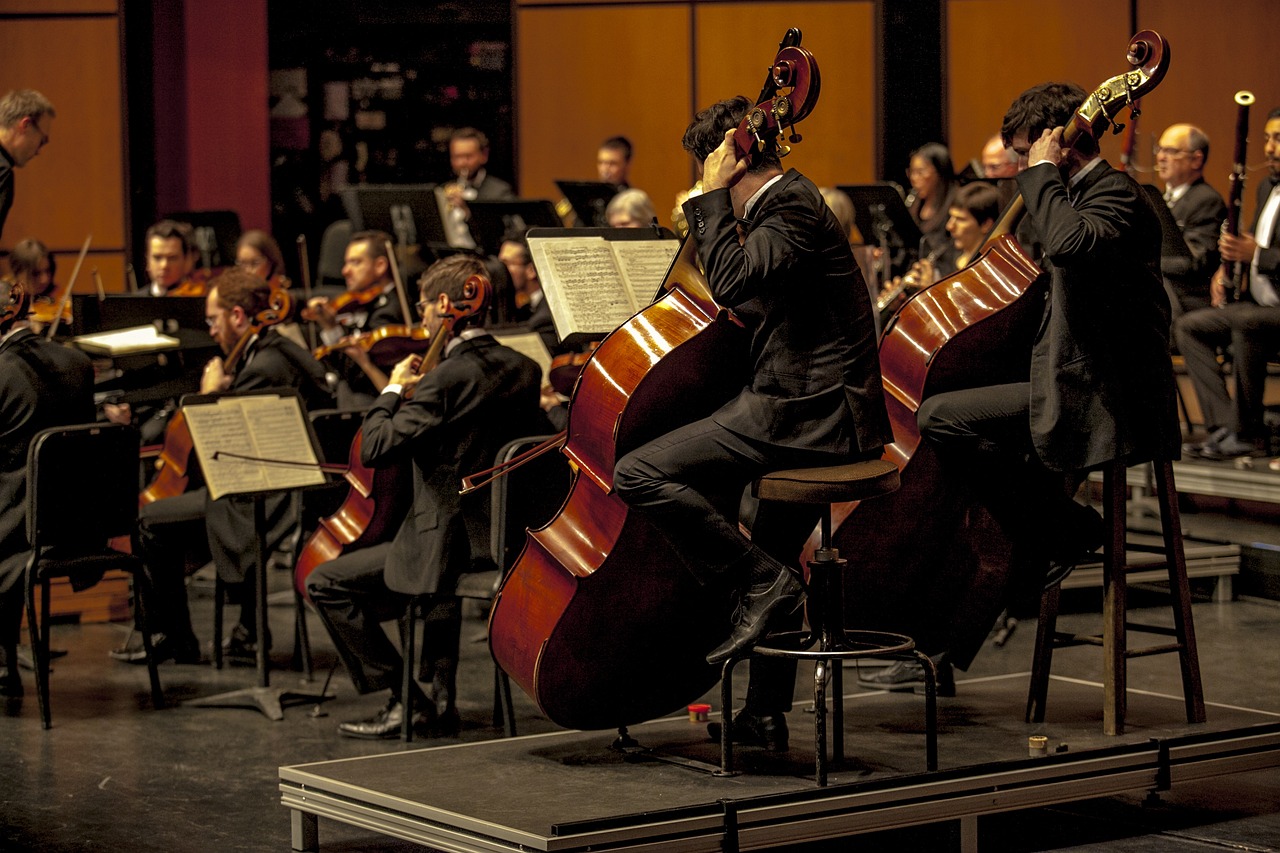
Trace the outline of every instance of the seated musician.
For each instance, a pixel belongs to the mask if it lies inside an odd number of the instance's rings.
[[[5,404],[0,407],[0,475],[0,697],[14,697],[23,695],[16,654],[23,608],[25,568],[31,552],[26,529],[26,471],[28,447],[36,433],[46,428],[94,421],[93,373],[89,358],[80,351],[45,341],[30,329],[25,319],[27,297],[20,287],[0,282],[0,400]]]
[[[596,161],[598,179],[602,182],[614,185],[621,191],[629,188],[629,174],[633,152],[633,147],[629,139],[623,136],[614,136],[603,141],[598,149]]]
[[[316,296],[311,299],[303,316],[318,323],[321,342],[331,346],[347,335],[376,329],[405,322],[395,290],[387,248],[391,238],[385,232],[370,230],[353,233],[346,248],[342,271],[348,292],[337,297]],[[339,375],[338,406],[345,408],[365,408],[376,398],[387,378],[362,348],[351,345],[329,360]]]
[[[929,143],[913,151],[910,157],[907,175],[911,189],[908,198],[908,211],[922,232],[920,257],[926,257],[944,249],[947,244],[946,223],[956,187],[954,169],[949,150],[940,143]]]
[[[988,179],[1007,179],[1014,178],[1018,172],[1018,158],[1016,152],[1006,146],[1001,134],[995,134],[989,138],[982,148],[980,156],[981,172],[981,177]]]
[[[456,322],[441,363],[419,376],[419,356],[411,356],[394,366],[389,383],[369,411],[362,428],[363,463],[377,468],[412,461],[412,506],[392,541],[350,552],[321,565],[306,578],[307,589],[359,693],[390,691],[387,705],[369,719],[340,723],[339,733],[355,738],[396,737],[405,714],[400,699],[403,659],[379,623],[404,616],[410,596],[430,595],[421,677],[433,683],[430,699],[415,685],[416,726],[430,734],[455,734],[459,728],[455,691],[461,604],[452,593],[459,575],[487,553],[489,495],[458,496],[462,476],[489,467],[501,446],[514,437],[539,433],[542,428],[538,404],[540,370],[533,361],[500,344],[468,317]],[[438,334],[471,275],[484,275],[484,264],[476,258],[459,254],[435,263],[421,278],[419,309],[426,329]]]
[[[638,189],[624,189],[615,195],[606,207],[605,216],[608,227],[615,228],[636,228],[650,226],[656,219],[656,211],[648,194]]]
[[[1048,291],[1030,358],[1029,380],[939,393],[924,400],[917,415],[923,438],[934,446],[944,475],[968,486],[991,513],[1013,544],[1015,593],[1034,595],[1047,583],[1058,582],[1078,561],[1104,543],[1104,528],[1098,512],[1070,498],[1084,471],[1120,459],[1129,464],[1176,457],[1179,437],[1168,343],[1169,307],[1158,272],[1160,225],[1136,182],[1101,159],[1093,138],[1082,133],[1074,148],[1062,148],[1063,127],[1087,97],[1075,84],[1045,83],[1020,94],[1003,117],[1002,137],[1019,155],[1022,170],[1017,179],[1029,216],[1044,249],[1041,265],[1049,277]],[[911,665],[896,666],[865,682],[881,687],[909,681],[919,673]],[[991,625],[957,613],[954,630],[984,637]],[[952,635],[951,643],[975,649],[981,642]],[[948,649],[925,649],[926,653],[941,657]]]
[[[157,661],[197,662],[201,656],[188,611],[184,568],[187,549],[191,549],[201,558],[212,557],[220,578],[239,594],[242,607],[240,622],[222,645],[232,658],[253,658],[257,646],[255,607],[251,574],[256,564],[253,499],[233,495],[211,500],[203,487],[142,506],[139,518],[139,546],[151,580],[153,600],[146,605]],[[318,409],[333,405],[324,370],[311,354],[268,327],[253,334],[254,319],[267,307],[271,291],[265,280],[234,268],[213,279],[205,302],[210,334],[226,355],[247,335],[252,335],[233,374],[228,373],[221,358],[215,357],[205,366],[199,391],[205,393],[280,388],[297,388],[307,408]],[[290,494],[266,499],[267,532],[263,543],[268,552],[275,549],[296,524],[295,500]],[[146,660],[141,647],[116,649],[110,655],[119,661],[138,662]]]
[[[465,127],[453,131],[449,143],[450,163],[454,178],[436,191],[443,195],[445,206],[445,232],[450,246],[466,249],[476,249],[476,240],[470,229],[468,201],[498,201],[515,199],[515,192],[509,183],[487,172],[490,148],[486,135],[475,128]]]
[[[206,292],[205,284],[192,279],[190,275],[195,249],[193,228],[186,223],[166,219],[149,226],[145,236],[146,262],[150,296],[204,296]]]
[[[236,244],[235,267],[264,279],[273,288],[289,289],[291,281],[285,274],[283,256],[278,244],[269,233],[260,229],[251,229],[242,233]],[[277,324],[276,330],[303,348],[306,344],[297,322],[292,319],[299,315],[296,306],[289,322]]]
[[[21,286],[27,296],[30,307],[29,321],[33,330],[39,333],[50,323],[58,310],[61,294],[55,285],[56,261],[45,245],[40,240],[29,238],[16,244],[9,256],[9,266],[15,283]],[[71,318],[69,300],[63,311],[63,322],[69,322]]]
[[[1252,234],[1221,235],[1218,248],[1224,261],[1243,265],[1243,291],[1234,302],[1226,303],[1228,278],[1220,269],[1211,282],[1213,307],[1189,312],[1177,320],[1173,329],[1179,351],[1184,355],[1209,432],[1207,439],[1182,446],[1186,453],[1214,460],[1267,455],[1269,434],[1264,423],[1264,396],[1268,363],[1280,350],[1280,107],[1269,112],[1264,128],[1268,176],[1259,182]],[[1217,361],[1217,350],[1231,345],[1236,395],[1232,400]]]
[[[1165,198],[1190,253],[1186,255],[1162,255],[1161,267],[1175,320],[1186,312],[1211,306],[1210,285],[1213,274],[1222,264],[1217,243],[1227,212],[1226,204],[1217,191],[1203,180],[1203,171],[1209,152],[1209,138],[1200,128],[1187,124],[1176,124],[1163,131],[1156,146],[1156,171],[1165,184]]]
[[[738,505],[746,485],[761,475],[779,469],[842,464],[879,456],[892,437],[884,404],[870,298],[851,254],[848,238],[813,183],[793,169],[784,174],[775,150],[738,161],[730,138],[752,105],[745,97],[722,101],[698,114],[685,133],[682,144],[703,166],[703,193],[686,201],[683,208],[716,301],[735,312],[751,333],[749,385],[711,416],[677,429],[625,455],[616,466],[614,483],[622,500],[651,519],[685,558],[685,570],[740,602],[736,623],[725,628],[726,640],[707,657],[714,664],[754,645],[776,620],[779,627],[798,622],[803,590],[798,574],[801,548],[820,517],[819,509],[762,501],[748,540],[739,530]],[[790,710],[796,670],[793,661],[754,660],[744,715],[735,715],[734,739],[775,749],[787,748],[786,711]]]

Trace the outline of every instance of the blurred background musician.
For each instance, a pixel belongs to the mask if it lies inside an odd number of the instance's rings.
[[[26,536],[26,469],[29,443],[38,431],[57,426],[94,421],[93,372],[88,357],[74,349],[51,343],[36,335],[25,323],[25,292],[9,282],[0,282],[0,697],[22,696],[16,653],[24,600],[25,567],[31,551]]]
[[[39,334],[51,323],[58,310],[62,294],[55,284],[56,261],[45,245],[39,239],[29,238],[17,243],[8,258],[10,271],[15,283],[19,285],[27,296],[30,311],[29,320],[32,329]],[[70,300],[62,308],[62,323],[70,323],[72,318]]]
[[[641,190],[632,188],[622,190],[611,199],[605,210],[605,216],[608,227],[615,228],[636,228],[651,226],[656,218],[656,210],[648,194]]]
[[[371,230],[353,233],[346,248],[342,270],[347,292],[336,297],[316,296],[309,301],[304,317],[318,323],[321,343],[331,347],[347,335],[372,331],[386,326],[403,324],[405,320],[395,289],[387,247],[391,238],[385,232]],[[338,375],[337,400],[341,408],[365,408],[377,397],[386,377],[364,350],[357,346],[349,346],[325,359]]]
[[[988,139],[981,150],[980,159],[982,170],[979,177],[987,179],[1007,179],[1016,177],[1018,170],[1018,161],[1017,154],[1010,148],[1006,147],[999,133]]]
[[[1270,112],[1264,127],[1268,176],[1259,182],[1252,234],[1222,235],[1217,246],[1224,262],[1246,264],[1243,294],[1234,302],[1226,303],[1228,280],[1221,267],[1211,282],[1211,299],[1216,307],[1185,313],[1174,325],[1175,339],[1188,367],[1209,435],[1205,441],[1184,444],[1183,452],[1209,459],[1264,455],[1268,451],[1263,402],[1268,361],[1280,350],[1280,107]],[[1217,350],[1231,346],[1236,396],[1232,401],[1217,361]]]
[[[941,143],[929,143],[911,152],[907,174],[910,190],[906,200],[908,209],[914,221],[919,225],[922,235],[919,256],[924,257],[945,249],[948,242],[946,227],[949,211],[956,186],[954,170],[949,150]]]
[[[155,223],[148,228],[145,235],[146,257],[146,267],[149,284],[148,291],[152,296],[206,296],[206,284],[191,278],[191,272],[198,256],[194,242],[194,232],[189,224],[166,219]]]
[[[1155,171],[1165,185],[1165,199],[1191,252],[1191,257],[1162,255],[1161,268],[1175,320],[1185,312],[1210,306],[1210,281],[1221,262],[1216,242],[1227,214],[1225,202],[1219,193],[1203,180],[1203,173],[1209,152],[1209,138],[1198,128],[1189,124],[1174,124],[1162,133],[1155,147]]]
[[[260,229],[251,229],[242,233],[235,246],[235,267],[265,280],[274,289],[288,289],[291,285],[290,279],[286,276],[283,256],[278,244],[268,232]],[[276,324],[277,331],[303,348],[307,346],[296,319],[300,311],[295,301],[290,321]]]
[[[444,224],[449,244],[455,248],[475,249],[477,244],[469,226],[469,213],[466,203],[475,200],[490,201],[511,200],[515,198],[514,190],[509,183],[488,173],[486,167],[489,157],[490,146],[487,137],[476,128],[464,127],[454,131],[449,141],[450,163],[455,178],[443,186],[442,191],[446,206]]]
[[[612,184],[620,190],[629,189],[629,173],[633,152],[631,141],[623,136],[613,136],[602,142],[597,152],[596,165],[599,182]]]
[[[232,495],[211,501],[204,487],[142,506],[139,516],[139,546],[149,574],[153,600],[146,605],[157,663],[172,659],[180,663],[197,663],[202,657],[189,614],[185,583],[186,551],[192,549],[200,562],[212,557],[219,575],[241,602],[241,618],[226,639],[215,638],[232,658],[251,661],[256,651],[255,601],[251,592],[256,556],[253,499]],[[268,306],[271,290],[265,280],[233,268],[212,279],[205,303],[210,335],[225,355],[230,353],[241,339],[249,335],[246,350],[231,374],[219,356],[207,363],[201,380],[200,393],[281,388],[297,389],[308,409],[326,408],[333,403],[322,366],[309,353],[269,327],[252,332],[256,317]],[[296,524],[295,495],[276,495],[266,499],[267,530],[262,543],[268,553],[279,545]],[[112,650],[111,657],[126,662],[146,662],[141,646]]]
[[[14,180],[13,169],[24,167],[49,141],[50,126],[57,113],[50,101],[36,90],[11,90],[0,99],[0,236],[3,236],[4,225],[14,200]]]
[[[439,364],[419,375],[417,355],[396,364],[389,383],[368,413],[362,428],[362,461],[376,468],[412,460],[413,505],[391,542],[354,551],[322,564],[307,577],[307,588],[359,693],[390,691],[389,702],[371,718],[340,723],[340,734],[361,738],[397,737],[405,713],[399,697],[404,658],[383,632],[380,622],[404,616],[410,595],[430,595],[420,677],[433,683],[430,698],[415,685],[416,726],[430,734],[456,734],[459,726],[455,685],[461,620],[459,599],[452,594],[459,575],[488,552],[475,553],[475,542],[488,542],[488,494],[459,497],[458,484],[464,475],[488,467],[507,440],[545,430],[538,405],[540,370],[533,361],[498,343],[470,316],[458,320]],[[418,307],[426,330],[437,335],[454,304],[463,301],[466,279],[486,272],[481,260],[460,254],[435,263],[421,279]]]

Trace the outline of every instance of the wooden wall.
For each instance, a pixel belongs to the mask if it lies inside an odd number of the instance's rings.
[[[1,0],[0,22],[4,35],[4,49],[0,51],[0,85],[6,91],[13,88],[33,88],[48,96],[58,113],[50,129],[50,141],[28,165],[15,171],[15,200],[0,246],[6,252],[22,239],[36,236],[63,258],[59,278],[65,282],[71,271],[72,260],[66,256],[78,252],[87,234],[93,236],[92,251],[76,290],[92,290],[89,270],[97,266],[107,284],[122,282],[126,248],[126,212],[124,138],[122,111],[120,17],[116,0]]]
[[[873,179],[873,3],[868,0],[836,2],[769,2],[583,3],[550,5],[531,0],[519,0],[515,25],[517,147],[521,178],[519,194],[533,198],[556,198],[554,179],[595,180],[595,152],[600,141],[617,133],[629,137],[635,146],[631,183],[651,194],[661,222],[669,224],[676,193],[689,187],[695,179],[694,166],[679,146],[681,135],[696,111],[717,100],[739,94],[756,97],[781,38],[788,26],[802,26],[805,46],[818,57],[822,78],[821,98],[813,116],[798,128],[805,138],[784,164],[797,166],[820,184],[865,182]]]

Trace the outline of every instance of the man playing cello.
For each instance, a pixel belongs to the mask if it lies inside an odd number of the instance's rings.
[[[814,184],[794,169],[784,174],[775,150],[739,160],[731,137],[752,104],[744,97],[723,101],[699,113],[685,133],[682,144],[703,166],[704,193],[685,202],[684,208],[712,293],[750,329],[750,381],[738,395],[710,416],[670,432],[622,457],[615,470],[615,489],[626,503],[649,516],[683,557],[687,568],[701,584],[717,586],[740,603],[725,641],[707,657],[714,664],[759,641],[774,615],[794,613],[803,599],[797,559],[820,514],[811,508],[761,502],[748,540],[739,530],[738,505],[745,486],[767,472],[788,468],[832,465],[879,456],[892,437],[883,400],[872,306],[845,235]],[[787,747],[786,711],[790,710],[795,670],[794,662],[753,661],[751,685],[735,739],[780,750]]]

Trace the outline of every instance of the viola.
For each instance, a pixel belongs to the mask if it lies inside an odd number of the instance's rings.
[[[705,655],[723,639],[727,605],[695,581],[659,530],[613,495],[614,462],[639,445],[714,411],[744,387],[748,334],[731,312],[717,304],[698,265],[695,242],[686,239],[655,301],[605,338],[584,366],[571,400],[567,437],[561,451],[570,458],[574,472],[568,498],[557,515],[541,529],[528,532],[525,548],[505,578],[490,615],[489,640],[495,661],[530,695],[549,719],[564,727],[594,729],[626,726],[673,711],[705,692],[718,679],[718,668],[707,665]],[[784,131],[807,115],[818,92],[818,69],[812,55],[799,47],[799,30],[791,30],[779,48],[756,106],[733,138],[741,156],[777,147]]]
[[[184,493],[188,489],[194,445],[182,411],[178,408],[166,426],[164,442],[156,463],[157,472],[152,481],[139,495],[139,505],[144,506],[155,501]],[[250,341],[266,327],[283,322],[289,314],[291,300],[286,290],[272,290],[267,307],[258,313],[223,361],[224,369],[229,376],[235,373]]]
[[[397,324],[381,327],[368,332],[359,332],[344,336],[332,344],[318,347],[313,352],[314,357],[319,360],[353,346],[361,349],[368,354],[374,364],[384,369],[394,365],[409,355],[423,353],[431,344],[430,338],[426,330],[419,326],[411,327]]]
[[[321,521],[304,546],[295,564],[294,581],[297,592],[309,599],[306,586],[307,577],[320,565],[336,558],[349,549],[353,550],[380,543],[394,535],[409,510],[412,501],[411,464],[400,464],[372,469],[361,462],[362,432],[357,432],[349,451],[347,468],[343,475],[351,488],[338,510]],[[418,365],[417,372],[422,375],[437,365],[453,329],[460,320],[483,313],[487,307],[492,287],[487,279],[479,275],[469,277],[464,284],[464,299],[454,302]]]
[[[566,397],[570,397],[583,368],[590,359],[598,346],[598,342],[591,342],[586,351],[577,353],[563,353],[552,358],[548,370],[547,378],[548,382],[557,393]]]
[[[1044,274],[1011,235],[1025,212],[1020,194],[1011,201],[972,265],[918,292],[895,315],[882,334],[879,352],[886,402],[895,439],[884,455],[902,469],[900,491],[863,504],[833,506],[833,543],[848,560],[854,582],[846,585],[846,613],[865,627],[907,633],[923,648],[949,648],[953,662],[964,668],[986,635],[955,628],[957,624],[990,626],[1003,606],[1010,586],[1010,544],[999,527],[979,505],[972,503],[963,485],[944,477],[931,446],[922,442],[915,415],[922,401],[937,392],[1027,379],[1032,345],[1043,313]],[[1063,132],[1064,148],[1115,126],[1114,117],[1155,88],[1168,70],[1168,43],[1154,31],[1143,31],[1131,38],[1126,56],[1131,70],[1108,80],[1090,94]],[[816,535],[807,543],[806,558],[818,544]]]

